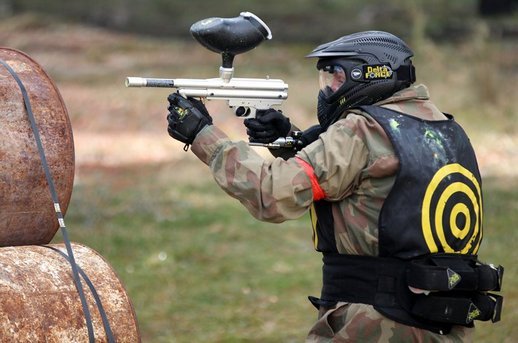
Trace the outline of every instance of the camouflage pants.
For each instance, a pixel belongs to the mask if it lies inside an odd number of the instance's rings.
[[[458,326],[454,327],[449,335],[440,335],[424,330],[400,324],[393,321],[378,313],[371,305],[343,303],[338,303],[335,307],[328,309],[321,309],[318,320],[309,332],[306,343],[321,343],[334,342],[338,343],[355,342],[377,342],[381,343],[392,342],[402,343],[407,342],[420,342],[424,343],[433,342],[471,342],[473,329]]]

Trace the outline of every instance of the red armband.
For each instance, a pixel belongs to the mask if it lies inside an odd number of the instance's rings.
[[[324,198],[325,194],[323,190],[320,186],[319,184],[313,168],[309,163],[298,157],[296,157],[296,160],[303,169],[310,179],[311,184],[312,186],[313,196],[313,200],[316,201]]]

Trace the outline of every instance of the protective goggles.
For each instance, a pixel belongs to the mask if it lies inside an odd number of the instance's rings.
[[[345,71],[342,66],[336,65],[324,65],[319,71],[319,77],[320,89],[326,97],[330,97],[338,91],[346,81],[346,75]]]

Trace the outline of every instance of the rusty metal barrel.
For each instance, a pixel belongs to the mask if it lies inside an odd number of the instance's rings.
[[[0,248],[0,342],[88,342],[88,334],[80,300],[71,275],[64,245],[4,247]],[[140,342],[140,335],[134,310],[123,286],[115,273],[108,263],[92,249],[73,243],[74,256],[78,265],[84,273],[81,277],[92,319],[96,342],[107,342],[103,322],[94,297],[85,279],[85,274],[94,286],[104,309],[116,342]]]
[[[15,80],[4,66],[0,66],[0,246],[43,244],[49,243],[59,227],[35,140],[25,108],[22,94]],[[55,182],[62,212],[65,213],[71,197],[74,175],[74,149],[71,125],[64,102],[55,84],[39,64],[24,53],[13,49],[0,47],[0,58],[14,70],[26,88],[38,127],[52,176]]]

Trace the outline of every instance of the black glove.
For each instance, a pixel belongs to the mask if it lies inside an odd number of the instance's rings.
[[[250,142],[263,143],[270,143],[281,137],[286,137],[289,133],[291,129],[291,124],[289,118],[285,117],[281,112],[274,109],[269,109],[265,110],[261,110],[256,112],[256,118],[245,119],[244,124],[247,128],[247,132]]]
[[[168,125],[168,132],[171,137],[188,145],[192,144],[193,141],[197,134],[207,125],[212,125],[212,119],[203,103],[193,98],[186,99],[177,93],[173,93],[168,96],[168,100],[171,105],[168,107],[169,113],[167,117]]]

